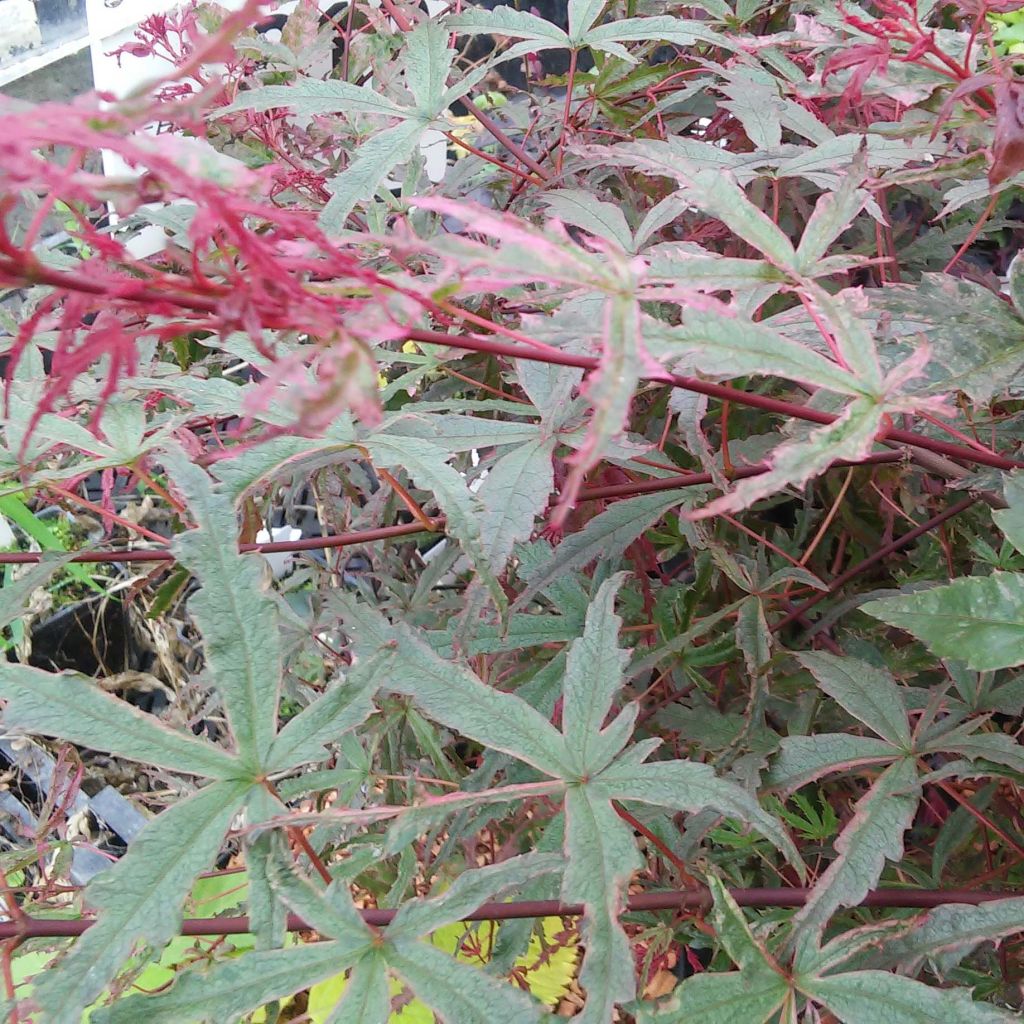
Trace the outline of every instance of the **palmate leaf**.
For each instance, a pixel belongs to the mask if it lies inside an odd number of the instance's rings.
[[[636,991],[630,943],[618,920],[624,901],[625,887],[631,876],[642,864],[632,833],[601,793],[592,793],[589,785],[569,787],[565,800],[566,821],[565,850],[568,859],[562,889],[563,901],[583,903],[584,909],[582,940],[586,950],[579,980],[586,992],[585,1007],[579,1018],[582,1024],[601,1024],[611,1021],[615,1005],[632,999]]]
[[[962,577],[947,585],[907,595],[875,600],[862,605],[860,610],[891,625],[904,629],[920,639],[937,657],[963,660],[970,668],[981,671],[1024,665],[1024,574],[994,572],[988,577]]]
[[[816,652],[796,654],[797,660],[814,675],[822,689],[848,712],[897,748],[909,753],[911,745],[911,735],[905,706],[895,682],[889,673],[860,660]]]
[[[902,976],[880,971],[855,971],[799,983],[801,990],[828,1008],[844,1024],[950,1024],[1009,1024],[1020,1019],[1018,1015],[991,1005],[974,1002],[968,992],[962,989],[942,990]]]
[[[179,450],[169,450],[162,458],[177,489],[185,496],[190,513],[199,528],[179,535],[174,546],[181,563],[199,576],[202,588],[188,602],[202,636],[206,660],[224,704],[240,758],[255,775],[264,764],[276,731],[278,697],[283,667],[277,607],[267,593],[262,563],[237,552],[235,510],[220,496],[215,494],[209,477]]]
[[[179,931],[183,906],[197,874],[209,868],[221,847],[225,834],[251,786],[248,781],[216,782],[163,812],[140,833],[119,863],[100,875],[86,888],[85,901],[100,912],[96,922],[79,938],[58,969],[41,977],[35,994],[50,1024],[78,1024],[84,1008],[93,1002],[108,982],[123,966],[136,941],[160,947]]]
[[[887,768],[855,806],[855,812],[835,843],[836,857],[816,882],[806,902],[793,919],[794,937],[801,948],[806,949],[815,944],[832,914],[839,908],[859,903],[880,878],[886,859],[898,861],[903,853],[903,837],[912,822],[918,806],[920,786],[913,758],[904,758]]]
[[[244,766],[240,761],[215,746],[163,725],[153,716],[102,690],[90,679],[69,673],[54,674],[14,663],[0,662],[0,697],[9,702],[4,717],[7,726],[62,739],[96,750],[190,774],[222,779],[236,778],[244,774]]]
[[[719,941],[740,970],[734,972],[698,974],[683,981],[666,1004],[654,1011],[642,1007],[637,1023],[686,1024],[694,1020],[711,1024],[760,1024],[777,1019],[775,1015],[791,993],[790,983],[752,933],[743,913],[719,879],[709,875],[708,882],[714,901],[710,918]]]
[[[281,899],[313,928],[334,941],[250,955],[240,961],[221,963],[209,971],[187,971],[170,990],[153,997],[136,997],[119,1004],[102,1024],[125,1024],[130,1020],[199,1020],[217,1023],[254,1009],[272,999],[285,997],[354,966],[356,975],[328,1019],[346,1024],[351,1018],[369,1024],[386,1024],[391,1000],[381,997],[385,970],[400,977],[445,1020],[485,1024],[490,1021],[527,1024],[543,1019],[543,1010],[526,993],[452,957],[419,937],[462,915],[503,891],[523,886],[536,874],[560,869],[560,858],[553,855],[532,855],[463,874],[449,891],[434,899],[415,900],[387,931],[378,935],[364,924],[342,882],[322,892],[297,875],[279,843],[270,876]],[[345,1016],[353,1007],[363,1016],[353,1018]]]
[[[690,518],[698,519],[739,511],[786,486],[801,486],[839,459],[859,460],[869,453],[881,425],[885,407],[869,399],[858,399],[846,407],[839,420],[810,432],[806,440],[783,444],[775,452],[768,472],[739,482],[729,493],[697,511],[688,513]]]
[[[710,766],[696,762],[674,761],[644,764],[658,741],[637,744],[608,764],[628,742],[637,710],[633,704],[599,732],[621,686],[625,658],[616,641],[620,622],[612,607],[620,576],[603,584],[588,611],[584,634],[570,648],[563,687],[563,735],[520,697],[489,688],[461,664],[443,660],[402,623],[391,625],[378,613],[345,594],[336,598],[345,630],[353,637],[359,657],[370,657],[375,651],[391,654],[381,671],[381,687],[409,694],[427,714],[464,735],[515,756],[566,784],[565,848],[569,859],[562,891],[563,899],[585,904],[584,941],[587,952],[580,981],[588,992],[585,1021],[610,1021],[614,1005],[634,995],[633,969],[627,955],[629,944],[616,917],[629,875],[641,863],[632,833],[615,812],[613,800],[630,801],[691,812],[713,809],[718,813],[751,824],[777,846],[802,871],[799,855],[783,828],[741,786],[717,777]]]
[[[230,503],[215,491],[204,473],[175,449],[162,460],[200,527],[177,537],[176,545],[183,563],[197,572],[203,588],[188,603],[203,638],[208,667],[225,705],[239,751],[238,757],[167,727],[80,677],[50,674],[18,665],[0,666],[0,695],[7,700],[6,721],[175,771],[221,779],[158,815],[132,843],[126,856],[87,887],[84,901],[99,912],[96,920],[55,970],[40,980],[36,995],[51,1021],[71,1024],[119,970],[138,941],[158,948],[178,930],[183,903],[196,876],[212,863],[235,816],[244,808],[251,821],[259,822],[283,809],[260,788],[254,789],[256,775],[270,762],[279,770],[321,756],[323,747],[369,715],[374,682],[356,674],[327,693],[292,721],[275,741],[278,686],[282,668],[277,607],[266,592],[259,561],[238,555],[235,515]],[[250,846],[250,912],[260,941],[272,946],[283,934],[283,919],[263,890],[259,841]]]

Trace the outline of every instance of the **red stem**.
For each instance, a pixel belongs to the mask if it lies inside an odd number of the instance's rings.
[[[488,338],[450,335],[440,332],[411,328],[404,331],[405,338],[425,344],[431,344],[482,352],[513,359],[524,359],[591,370],[598,369],[599,360],[595,357],[562,352],[541,351]],[[666,372],[663,376],[647,378],[670,383],[686,390],[745,406],[824,425],[834,423],[840,416],[828,412],[715,383]],[[925,437],[906,430],[889,429],[879,434],[878,440],[889,440],[935,452],[949,457],[1006,471],[1024,467],[1024,462]]]
[[[809,610],[827,597],[831,596],[854,578],[900,549],[964,511],[979,499],[974,496],[967,496],[942,512],[885,545],[872,555],[835,578],[826,591],[820,591],[792,611],[772,627],[773,633],[781,630],[804,615]]]
[[[950,904],[978,905],[991,901],[1021,896],[1017,891],[980,892],[969,890],[932,889],[916,890],[889,888],[871,891],[859,905],[864,907],[929,909]],[[583,907],[579,904],[563,904],[554,900],[485,903],[462,919],[468,921],[498,921],[556,916],[565,917],[582,917]],[[90,919],[43,919],[27,917],[19,921],[0,922],[0,938],[76,937],[84,933],[94,922]],[[655,892],[631,896],[626,902],[626,912],[643,912],[707,907],[710,902],[709,892],[701,890]],[[731,895],[739,906],[757,908],[800,907],[808,900],[810,888],[765,888],[731,889]],[[188,936],[246,934],[252,927],[247,916],[188,919],[182,923],[181,934]],[[373,926],[386,926],[395,918],[398,909],[372,909],[358,911],[365,922]],[[288,917],[288,930],[293,931],[314,931],[301,918],[291,913]]]
[[[290,541],[239,544],[240,552],[287,553],[345,547],[428,532],[424,525],[418,522],[376,529]],[[710,473],[691,473],[631,483],[585,489],[579,493],[579,501],[620,498],[708,484],[714,482]],[[149,562],[174,560],[175,556],[170,551],[145,549],[122,551],[103,551],[81,552],[73,558],[73,562]],[[838,460],[832,468],[896,463],[903,460],[902,452],[893,451],[873,454],[858,462]],[[38,552],[0,552],[0,564],[31,564],[41,562],[42,554]],[[767,466],[758,465],[734,470],[733,479],[743,479],[767,472]],[[430,519],[435,532],[444,528],[444,516]]]

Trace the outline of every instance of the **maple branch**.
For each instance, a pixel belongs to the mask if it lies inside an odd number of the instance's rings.
[[[666,372],[646,379],[668,383],[679,388],[745,406],[828,426],[840,418],[837,414],[707,381]],[[560,352],[541,351],[488,338],[449,335],[441,332],[410,328],[403,333],[406,338],[424,344],[432,344],[477,351],[514,359],[521,359],[593,370],[598,369],[599,361],[596,357]],[[931,451],[968,462],[1007,471],[1024,467],[1024,461],[1017,460],[919,435],[910,431],[892,428],[879,433],[878,441],[890,440]]]
[[[442,515],[411,523],[362,531],[285,541],[239,544],[239,550],[244,553],[295,553],[304,551],[340,548],[442,530],[446,521]],[[714,481],[710,473],[690,473],[637,482],[584,489],[578,497],[578,502],[627,497],[709,484]],[[169,550],[136,549],[121,551],[88,551],[79,553],[70,561],[87,563],[172,561],[176,558]],[[874,453],[857,462],[838,460],[829,469],[856,466],[890,464],[904,460],[901,451]],[[33,564],[41,561],[43,552],[0,552],[0,564]],[[767,472],[768,466],[758,465],[734,470],[733,479],[741,479],[757,476]]]
[[[857,906],[884,908],[929,909],[950,904],[966,904],[976,906],[987,902],[1019,896],[1017,891],[978,892],[971,890],[934,889],[911,890],[894,888],[883,888],[870,891]],[[552,917],[580,917],[585,911],[581,904],[563,904],[556,900],[485,903],[462,919],[466,921],[495,921]],[[0,940],[15,938],[76,937],[82,934],[95,922],[91,919],[45,919],[26,917],[16,921],[0,922]],[[631,896],[626,900],[625,913],[688,909],[702,909],[710,906],[710,894],[705,888],[691,890],[655,892]],[[756,908],[799,907],[804,905],[813,890],[806,888],[746,888],[729,890],[738,906]],[[251,931],[249,916],[186,919],[180,933],[187,936],[245,934]],[[364,909],[359,912],[364,921],[370,926],[388,926],[397,914],[399,909]],[[287,927],[289,931],[315,931],[297,915],[289,914]]]

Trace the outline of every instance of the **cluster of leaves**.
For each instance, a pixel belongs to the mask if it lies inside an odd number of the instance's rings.
[[[303,0],[267,34],[268,3],[250,0],[234,13],[197,5],[144,22],[123,59],[165,59],[166,74],[134,97],[0,108],[0,279],[7,379],[0,470],[23,519],[44,499],[96,513],[109,538],[159,544],[142,511],[158,506],[171,525],[174,568],[87,582],[129,601],[150,591],[155,618],[179,606],[201,640],[202,672],[178,685],[162,715],[139,710],[113,681],[45,672],[13,659],[0,667],[5,731],[63,747],[64,756],[132,762],[156,814],[115,865],[69,896],[44,831],[3,862],[10,938],[2,952],[9,1019],[49,1021],[383,1021],[526,1022],[577,1010],[583,1022],[991,1022],[1015,1020],[1024,977],[1023,817],[1024,479],[1020,475],[1024,297],[1016,191],[1024,177],[1020,84],[988,33],[1007,3],[865,4],[568,0],[562,21],[511,7],[422,10],[401,0],[321,10]],[[316,560],[275,581],[258,556],[238,551],[303,491],[335,549],[403,519],[402,539]],[[229,863],[244,870],[245,939],[176,946],[199,876]],[[563,921],[459,924],[486,902],[503,897],[571,905]],[[0,621],[12,625],[68,553],[3,587]],[[926,913],[870,912],[861,905],[876,887],[903,889]],[[754,917],[731,892],[768,888],[800,894]],[[644,908],[643,895],[708,890],[674,915]],[[943,902],[941,891],[988,883],[1004,898]],[[537,979],[553,962],[575,968],[579,971],[549,992]],[[70,944],[46,923],[95,916]],[[146,501],[117,510],[112,493],[119,478]],[[95,174],[98,153],[124,161],[125,177]],[[99,473],[101,502],[81,499],[82,480]],[[431,152],[452,146],[443,176],[431,171]],[[45,244],[57,213],[71,242]]]

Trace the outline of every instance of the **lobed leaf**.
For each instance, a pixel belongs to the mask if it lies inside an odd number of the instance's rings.
[[[898,861],[903,853],[903,836],[912,823],[919,802],[919,784],[913,759],[902,759],[886,769],[857,803],[854,814],[835,843],[836,857],[816,882],[804,905],[793,918],[794,935],[803,948],[816,942],[832,914],[841,907],[857,905],[877,883],[887,860]]]
[[[215,746],[163,725],[155,717],[104,691],[92,680],[70,673],[55,674],[18,664],[0,661],[0,696],[8,702],[4,718],[6,726],[64,739],[98,751],[103,751],[146,764],[159,765],[179,772],[222,779],[238,778],[246,773],[243,763]]]
[[[895,682],[890,674],[858,659],[844,658],[821,652],[795,654],[797,660],[817,679],[819,686],[848,712],[894,746],[908,752],[911,745],[911,735],[905,705]]]
[[[430,717],[488,746],[519,758],[556,778],[571,777],[562,737],[547,720],[520,698],[489,687],[460,663],[442,660],[412,629],[403,623],[391,624],[379,613],[348,595],[338,593],[335,598],[346,626],[356,635],[358,651],[370,653],[383,649],[390,655],[381,671],[380,687],[410,695]]]
[[[1019,1019],[1016,1015],[987,1004],[974,1002],[967,990],[939,989],[905,977],[880,971],[857,971],[817,979],[801,985],[802,990],[833,1012],[842,1024],[942,1024],[954,1021],[958,1024],[1008,1024]]]
[[[175,486],[184,497],[197,528],[177,536],[173,548],[182,564],[198,576],[202,588],[188,600],[190,611],[203,638],[206,661],[222,698],[241,761],[255,773],[265,762],[276,732],[278,698],[283,667],[277,606],[266,592],[267,585],[261,561],[240,555],[237,549],[237,525],[234,510],[225,498],[216,493],[206,473],[186,459],[180,450],[170,450],[162,457]]]
[[[586,950],[579,979],[586,992],[586,1001],[579,1017],[581,1024],[605,1024],[612,1021],[615,1005],[633,999],[635,986],[631,947],[618,916],[624,905],[625,886],[633,872],[643,866],[632,833],[605,799],[589,785],[569,787],[565,799],[566,828],[565,837],[566,866],[562,889],[562,901],[584,904],[582,940]]]
[[[50,1024],[79,1024],[83,1012],[124,965],[137,941],[159,948],[180,931],[182,908],[197,875],[210,867],[251,785],[244,781],[212,783],[193,796],[171,806],[143,829],[119,862],[93,880],[85,891],[86,902],[98,910],[96,922],[77,940],[58,968],[38,979],[36,997]],[[122,1016],[130,1001],[124,1001],[111,1011],[109,1021],[151,1019],[147,1012],[142,1018]]]

